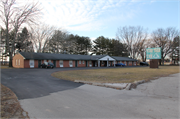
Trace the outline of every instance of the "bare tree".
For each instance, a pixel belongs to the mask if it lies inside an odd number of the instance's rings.
[[[45,48],[47,44],[51,38],[54,30],[54,27],[51,27],[47,25],[43,24],[39,25],[38,25],[33,28],[31,32],[32,40],[34,45],[34,49],[38,52],[45,52],[46,49]]]
[[[22,6],[16,7],[16,0],[1,0],[0,2],[1,6],[0,4],[1,9],[0,10],[1,20],[3,21],[6,31],[6,43],[9,55],[9,66],[12,67],[12,58],[15,51],[15,44],[17,40],[18,32],[22,25],[25,24],[31,25],[31,23],[35,23],[36,20],[40,12],[40,9],[38,7],[38,3],[34,4],[28,4],[24,6]],[[9,40],[9,34],[11,30],[13,30],[14,36],[13,40],[10,43]],[[11,45],[11,49],[10,47]]]
[[[141,56],[141,60],[145,62],[146,60],[146,48],[147,44],[146,46],[146,40],[145,39],[143,40],[136,45],[138,46],[136,46],[138,51],[137,54]]]
[[[73,50],[74,40],[71,35],[69,35],[67,31],[63,30],[62,30],[58,29],[60,30],[55,30],[53,33],[53,35],[51,39],[48,44],[48,47],[50,52],[59,53],[71,53],[72,55]]]
[[[0,8],[0,15],[1,21],[4,23],[1,25],[5,25],[5,29],[4,27],[6,36],[5,38],[6,40],[6,46],[5,53],[10,52],[9,41],[9,33],[11,29],[10,28],[11,23],[12,21],[12,17],[14,13],[15,10],[13,6],[15,4],[15,0],[1,0],[0,3],[1,1]]]
[[[128,26],[130,27],[124,26],[126,27],[119,27],[117,32],[116,35],[118,40],[119,40],[123,43],[127,44],[127,49],[130,55],[130,57],[135,58],[137,58],[140,52],[139,47],[139,45],[143,45],[142,46],[144,45],[144,41],[145,41],[147,37],[147,33],[145,29],[144,28],[139,26],[136,27],[132,26]]]
[[[154,42],[156,45],[156,47],[161,47],[162,51],[161,52],[161,60],[163,60],[159,63],[161,64],[161,62],[162,62],[164,66],[164,60],[167,55],[173,52],[173,41],[175,37],[178,37],[179,33],[179,32],[176,28],[172,27],[169,27],[165,29],[161,28],[158,29],[152,32],[152,38]]]

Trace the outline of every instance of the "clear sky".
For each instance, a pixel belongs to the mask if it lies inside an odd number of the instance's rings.
[[[43,22],[46,24],[52,25],[57,27],[66,29],[68,31],[73,34],[77,34],[81,36],[87,36],[94,39],[100,36],[103,36],[111,38],[115,38],[116,36],[117,28],[121,26],[143,26],[144,28],[148,28],[149,33],[158,28],[177,27],[175,28],[179,29],[179,22],[180,0],[36,0],[39,1],[43,9]]]

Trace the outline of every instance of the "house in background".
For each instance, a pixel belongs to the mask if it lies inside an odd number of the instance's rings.
[[[16,68],[40,68],[40,65],[45,62],[52,62],[55,66],[60,68],[63,67],[104,67],[115,66],[116,63],[120,63],[121,62],[126,64],[126,66],[136,66],[137,64],[137,60],[125,57],[121,57],[105,55],[91,55],[93,56],[87,55],[83,55],[65,54],[60,54],[42,53],[23,52],[18,52],[13,58],[13,67]]]

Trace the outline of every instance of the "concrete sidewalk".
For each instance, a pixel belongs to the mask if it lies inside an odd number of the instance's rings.
[[[90,85],[85,84],[73,89],[55,92],[49,95],[37,98],[20,100],[20,104],[21,104],[24,110],[28,112],[31,118],[110,118],[108,119],[116,118],[120,119],[126,118],[133,119],[135,118],[152,119],[156,118],[161,119],[179,119],[179,81],[180,73],[177,74],[173,74],[168,77],[164,77],[154,80],[150,82],[138,85],[137,89],[127,90],[118,90],[109,88]]]

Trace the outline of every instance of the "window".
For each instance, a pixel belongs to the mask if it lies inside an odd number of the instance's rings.
[[[45,65],[48,65],[48,62],[44,62]]]
[[[82,61],[82,64],[84,64],[84,61]]]
[[[48,62],[51,62],[51,60],[48,60]]]
[[[71,59],[69,62],[69,65],[72,65],[73,63]]]
[[[60,60],[60,65],[63,65],[63,60]]]
[[[46,60],[44,60],[44,63],[48,61]]]
[[[60,60],[59,63],[60,67],[63,67],[63,60]]]
[[[89,61],[89,67],[92,67],[92,61]]]
[[[16,58],[16,66],[18,61]]]
[[[69,66],[72,67],[73,65],[73,61],[71,59],[69,62]]]
[[[20,65],[20,59],[19,60],[18,64],[19,63],[18,65]]]
[[[81,64],[81,60],[79,60],[79,64]]]
[[[97,67],[97,62],[95,62],[95,66]]]
[[[34,60],[30,60],[29,62],[30,68],[34,68]]]

